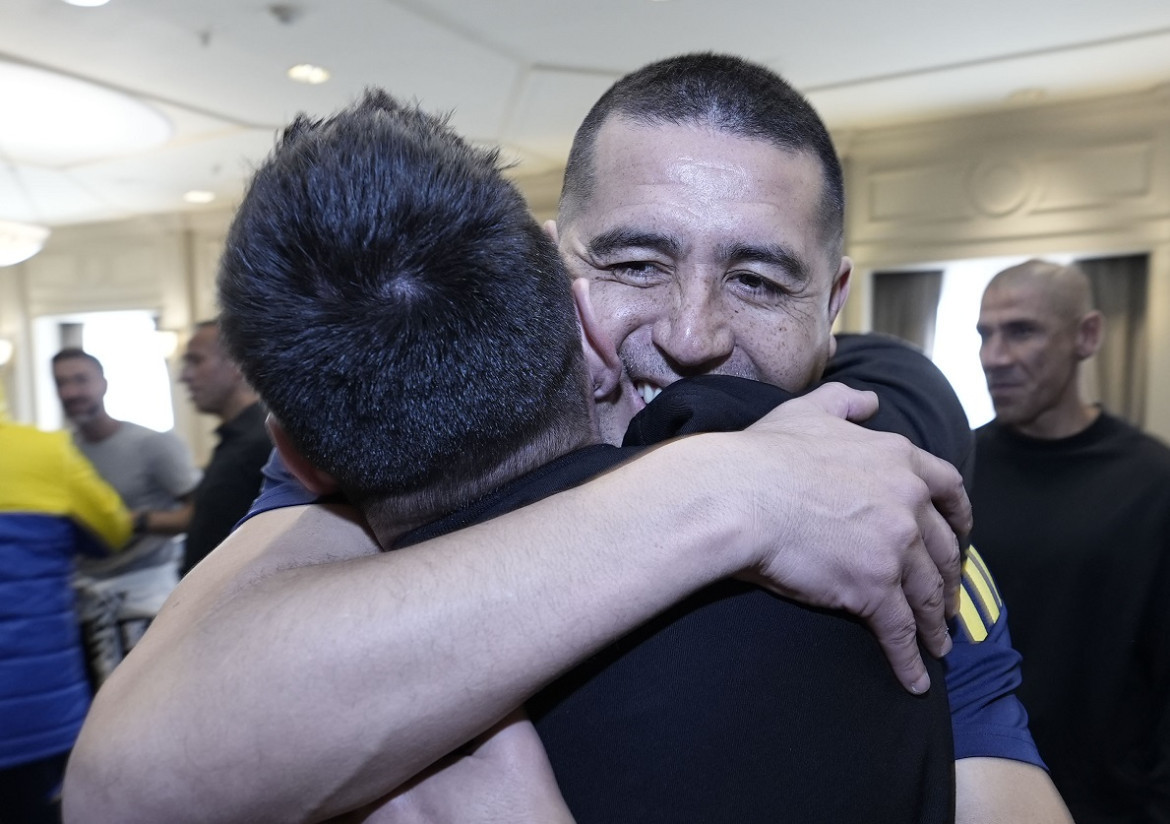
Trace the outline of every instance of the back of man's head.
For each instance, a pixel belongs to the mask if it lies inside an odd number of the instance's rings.
[[[595,103],[576,133],[566,168],[558,222],[568,223],[594,190],[593,154],[598,132],[607,121],[616,117],[637,126],[694,124],[719,130],[738,137],[767,142],[785,150],[809,152],[819,159],[825,177],[820,219],[826,241],[839,246],[843,229],[844,209],[843,176],[839,159],[827,130],[813,107],[779,75],[764,67],[730,55],[700,53],[677,56],[649,64],[621,78]]]
[[[415,514],[431,517],[483,493],[484,476],[499,480],[526,460],[523,456],[589,429],[587,384],[574,305],[555,248],[535,223],[518,191],[500,175],[496,153],[470,147],[440,119],[399,103],[382,91],[369,91],[358,103],[325,120],[296,119],[254,177],[230,230],[220,268],[221,331],[231,353],[305,459],[329,474],[359,503],[425,491]]]

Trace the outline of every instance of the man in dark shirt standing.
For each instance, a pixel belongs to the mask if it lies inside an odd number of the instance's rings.
[[[270,454],[271,446],[264,423],[266,414],[256,394],[244,379],[236,365],[220,347],[218,321],[207,321],[199,324],[187,347],[180,379],[188,388],[192,401],[200,412],[215,415],[222,421],[216,432],[220,438],[194,497],[194,510],[188,532],[181,574],[185,575],[223,540],[244,514],[258,493],[262,480],[261,469]]]
[[[983,295],[978,325],[981,361],[997,418],[977,431],[973,506],[978,513],[972,541],[996,572],[999,589],[1011,608],[1008,625],[1021,656],[1024,680],[1018,693],[1028,712],[1036,743],[1078,824],[1152,824],[1170,821],[1170,643],[1170,448],[1083,398],[1078,369],[1101,346],[1104,319],[1092,304],[1090,281],[1079,268],[1035,259],[997,273]]]

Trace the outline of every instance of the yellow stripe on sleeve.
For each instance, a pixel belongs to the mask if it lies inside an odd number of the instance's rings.
[[[973,561],[969,555],[963,569],[963,578],[978,595],[980,604],[988,625],[994,624],[998,620],[1000,613],[1000,602],[993,589],[985,569],[982,565]]]
[[[960,593],[960,606],[958,618],[965,632],[975,644],[987,639],[988,631],[981,614],[969,595],[968,588],[963,586]]]
[[[968,553],[963,565],[962,584],[960,591],[960,606],[958,618],[966,635],[975,643],[985,640],[992,626],[1000,619],[1002,604],[995,582],[982,559],[972,547]]]
[[[973,547],[969,547],[966,562],[972,564],[980,570],[990,588],[994,600],[997,605],[1002,605],[1002,598],[995,584],[993,576],[977,550]]]

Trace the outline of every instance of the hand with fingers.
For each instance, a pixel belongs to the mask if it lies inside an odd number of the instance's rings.
[[[875,413],[877,396],[829,383],[801,398],[785,403],[746,431],[736,447],[757,455],[775,453],[784,466],[777,468],[760,459],[745,463],[740,469],[760,474],[755,524],[759,542],[757,561],[741,575],[784,595],[814,606],[843,609],[862,618],[877,636],[900,681],[912,692],[922,693],[930,684],[916,639],[933,655],[943,656],[951,647],[945,619],[957,609],[960,557],[958,536],[970,531],[971,512],[960,474],[950,464],[917,448],[902,436],[862,429],[854,423]],[[783,496],[775,495],[777,484],[784,486]]]

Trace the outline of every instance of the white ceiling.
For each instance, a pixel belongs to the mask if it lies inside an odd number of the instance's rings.
[[[55,226],[198,208],[222,208],[236,200],[250,169],[271,148],[276,130],[300,110],[324,115],[354,99],[366,85],[379,85],[434,110],[452,110],[456,129],[478,141],[499,144],[520,163],[515,174],[536,198],[555,189],[574,129],[594,100],[618,76],[653,59],[691,50],[734,52],[774,67],[811,98],[833,131],[1019,105],[1037,89],[1048,102],[1170,84],[1170,3],[1166,0],[820,0],[581,0],[293,0],[287,3],[240,0],[114,0],[101,8],[78,8],[57,0],[0,0],[0,59],[46,68],[130,94],[160,110],[174,125],[171,140],[145,152],[66,163],[21,156],[0,144],[0,218]],[[284,72],[302,61],[326,66],[334,79],[320,87],[294,84]],[[192,188],[215,191],[218,201],[203,207],[185,205],[181,195]]]

